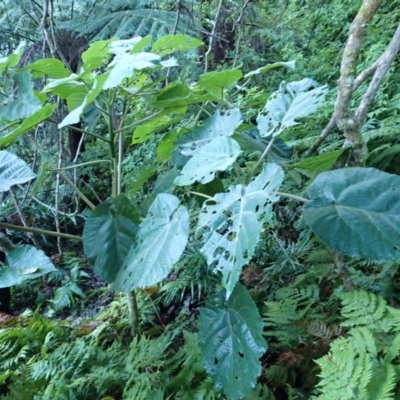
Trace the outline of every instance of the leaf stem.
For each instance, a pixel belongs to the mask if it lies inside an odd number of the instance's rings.
[[[276,194],[282,197],[284,197],[297,201],[304,203],[306,203],[310,201],[311,200],[302,197],[286,193],[280,192],[276,192]]]

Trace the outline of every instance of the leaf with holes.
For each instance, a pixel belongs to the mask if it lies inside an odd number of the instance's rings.
[[[28,245],[23,246],[19,246],[8,253],[5,262],[3,266],[0,265],[0,288],[9,287],[20,284],[24,281],[40,277],[48,273],[57,270],[49,259],[42,250],[38,250],[34,246]]]
[[[246,289],[238,283],[228,301],[225,300],[226,295],[223,291],[213,299],[207,307],[201,309],[198,323],[199,331],[199,344],[202,354],[203,363],[207,372],[213,379],[217,387],[222,389],[229,399],[241,399],[256,385],[256,380],[261,372],[261,365],[259,358],[265,353],[267,346],[262,334],[264,325],[257,308]]]
[[[305,220],[324,243],[336,250],[353,257],[363,257],[378,260],[400,260],[400,176],[388,174],[373,168],[348,168],[321,173],[309,188],[311,199],[305,207],[303,215]]]
[[[36,175],[25,162],[13,154],[6,151],[0,151],[0,192],[3,192],[9,190],[11,186],[18,184],[22,184],[34,179]]]
[[[217,171],[224,171],[234,163],[241,151],[240,147],[235,140],[228,137],[217,137],[209,143],[201,148],[199,150],[187,163],[181,171],[181,175],[176,178],[175,183],[180,186],[190,185],[196,181],[204,184],[213,180]]]
[[[327,86],[320,86],[313,79],[305,78],[305,79],[287,84],[282,83],[278,91],[271,95],[264,108],[257,118],[257,125],[261,136],[264,137],[272,135],[277,136],[287,128],[298,124],[297,119],[307,116],[316,111],[320,104],[323,102],[328,90]]]
[[[218,109],[214,115],[205,120],[203,126],[198,126],[192,131],[180,137],[175,143],[175,147],[173,155],[173,161],[177,167],[185,165],[189,158],[197,153],[200,148],[205,145],[218,136],[231,136],[234,134],[235,130],[242,122],[242,116],[240,111],[238,108],[234,108],[221,113]]]
[[[148,287],[157,283],[166,277],[185,249],[189,233],[189,215],[185,206],[179,206],[179,201],[177,197],[169,194],[159,194],[149,209],[148,213],[141,225],[137,235],[138,239],[134,246],[130,250],[124,262],[124,266],[119,272],[115,282],[117,287],[126,292],[139,287]]]
[[[222,282],[228,298],[231,294],[239,278],[242,267],[249,263],[259,239],[265,223],[271,222],[272,214],[272,203],[278,200],[276,193],[283,181],[283,171],[277,164],[265,164],[260,175],[246,186],[241,185],[231,186],[228,193],[220,193],[215,195],[213,199],[205,202],[200,213],[197,232],[204,244],[200,251],[204,254],[210,266],[215,264],[215,271],[221,271],[223,278]]]
[[[83,233],[83,245],[85,254],[94,267],[96,274],[102,279],[112,283],[115,279],[119,270],[122,266],[126,256],[134,242],[137,229],[137,222],[139,218],[137,210],[130,200],[125,195],[120,195],[114,199],[111,199],[97,206],[90,217],[86,221]]]

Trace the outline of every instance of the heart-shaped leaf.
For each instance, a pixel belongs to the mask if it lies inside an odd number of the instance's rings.
[[[304,218],[314,231],[329,247],[353,257],[362,257],[380,260],[400,259],[400,176],[388,174],[373,168],[348,168],[321,173],[309,188],[311,199],[304,208]]]
[[[152,286],[166,277],[185,249],[189,232],[189,215],[185,206],[179,206],[179,201],[177,197],[169,194],[159,194],[151,206],[146,217],[142,223],[139,229],[136,242],[129,252],[124,262],[124,266],[119,272],[115,283],[117,287],[127,292],[135,288]]]
[[[203,363],[207,372],[213,379],[217,387],[222,389],[229,399],[242,399],[256,384],[256,378],[261,374],[261,365],[259,358],[265,353],[267,346],[262,334],[264,325],[257,308],[246,289],[238,283],[228,301],[224,300],[227,295],[223,292],[216,296],[212,303],[207,304],[207,308],[201,309],[198,323],[199,331],[199,344],[202,354]]]

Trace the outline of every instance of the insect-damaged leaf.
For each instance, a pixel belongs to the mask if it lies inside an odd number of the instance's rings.
[[[227,298],[231,294],[239,278],[242,267],[250,261],[260,237],[264,223],[271,221],[272,215],[272,203],[278,200],[276,193],[283,181],[283,171],[277,164],[265,164],[263,170],[260,175],[246,186],[241,185],[231,186],[228,193],[220,193],[215,195],[213,199],[205,202],[200,213],[197,232],[204,244],[201,251],[205,256],[209,265],[215,265],[215,271],[222,271],[223,285],[226,289]]]

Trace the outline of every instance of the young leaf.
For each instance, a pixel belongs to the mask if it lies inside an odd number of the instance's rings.
[[[36,175],[25,162],[18,157],[6,151],[0,151],[0,193],[9,190],[13,185],[25,183],[35,178]]]
[[[6,57],[0,58],[0,73],[2,73],[8,68],[12,68],[16,66],[19,62],[23,53],[25,46],[26,42],[22,42],[18,45],[17,49],[15,49],[13,53]]]
[[[283,171],[277,164],[265,164],[260,175],[247,186],[239,185],[230,187],[228,193],[220,193],[214,196],[214,200],[205,202],[200,214],[197,232],[204,244],[201,250],[210,266],[215,263],[215,271],[221,271],[223,276],[223,285],[226,289],[227,298],[230,296],[239,278],[242,267],[249,263],[260,237],[264,223],[272,221],[272,203],[279,199],[275,192],[279,189],[283,179]]]
[[[214,139],[209,143],[199,149],[197,153],[189,160],[182,170],[180,176],[178,176],[174,183],[180,186],[190,185],[196,181],[204,184],[213,180],[217,171],[224,171],[235,162],[236,159],[241,152],[240,148],[236,141],[228,137],[221,137],[221,136]]]
[[[198,83],[198,85],[204,88],[218,98],[223,98],[223,89],[228,88],[241,79],[243,75],[240,70],[235,69],[233,70],[228,70],[213,72],[206,73],[200,76]]]
[[[222,389],[229,399],[242,399],[256,384],[256,378],[261,374],[261,365],[259,359],[266,351],[267,345],[262,335],[263,327],[263,322],[256,307],[247,290],[241,285],[237,284],[229,300],[225,301],[226,294],[223,292],[218,295],[211,304],[207,304],[207,308],[201,309],[198,323],[199,331],[199,345],[201,349],[203,362],[206,371],[213,379],[217,387]]]
[[[110,39],[108,40],[96,41],[89,46],[89,49],[82,53],[82,57],[83,65],[85,71],[92,71],[97,68],[105,64],[111,56],[109,53],[109,45],[116,39]]]
[[[337,160],[343,153],[346,150],[342,148],[338,150],[312,157],[307,158],[297,163],[290,165],[294,168],[305,175],[311,178],[315,178],[318,174],[332,169],[333,166]]]
[[[297,125],[296,119],[305,117],[314,112],[323,101],[328,90],[327,86],[319,86],[318,83],[308,78],[304,78],[303,80],[287,84],[281,83],[279,90],[274,93],[267,102],[263,110],[257,117],[257,125],[261,136],[264,137],[272,135],[277,136],[285,129],[292,126]]]
[[[177,166],[181,166],[185,164],[189,158],[198,152],[201,147],[205,145],[218,136],[231,136],[234,134],[235,130],[242,122],[242,116],[238,108],[234,108],[222,113],[218,109],[214,115],[205,120],[203,126],[198,126],[192,131],[180,137],[175,143],[175,149],[173,154],[174,162]]]
[[[187,51],[195,49],[203,44],[199,39],[193,38],[186,35],[178,34],[173,35],[172,34],[161,37],[153,44],[152,51],[158,54],[162,57],[168,54],[170,54],[176,51]]]
[[[34,246],[28,245],[19,246],[8,253],[4,266],[0,266],[0,288],[9,287],[20,284],[27,280],[34,279],[56,270],[56,269],[49,259],[42,250],[38,250]]]
[[[90,217],[86,221],[83,233],[83,246],[85,254],[94,267],[96,274],[102,279],[112,283],[115,279],[120,268],[134,241],[137,230],[138,213],[136,209],[129,199],[123,195],[113,198],[97,206]]]
[[[388,174],[372,168],[348,168],[321,173],[309,188],[311,199],[305,207],[303,215],[305,220],[321,240],[331,248],[353,257],[362,257],[380,260],[400,259],[400,176]]]
[[[172,125],[177,123],[182,120],[182,116],[178,117],[172,118],[167,115],[160,115],[152,119],[137,127],[134,132],[132,138],[132,144],[137,144],[142,143],[152,138],[156,132],[159,132],[164,130]]]
[[[255,70],[248,72],[243,78],[247,78],[251,76],[260,74],[274,68],[281,67],[286,67],[294,70],[295,68],[295,60],[291,60],[293,61],[285,62],[277,62],[272,64],[268,64]]]
[[[189,89],[186,85],[174,83],[170,83],[167,87],[160,92],[157,96],[155,96],[151,104],[157,108],[169,109],[173,108],[186,106],[190,104],[201,103],[207,101],[216,101],[215,97],[211,94],[205,91],[204,92],[200,92]]]
[[[189,232],[189,216],[187,210],[184,206],[179,206],[179,200],[175,196],[168,194],[159,194],[149,209],[148,214],[142,223],[137,234],[138,239],[129,252],[124,262],[124,266],[119,272],[115,282],[116,286],[122,290],[127,292],[135,288],[152,286],[166,277],[185,249]]]
[[[130,78],[134,74],[135,70],[142,70],[148,68],[154,68],[160,64],[160,56],[155,54],[146,52],[135,54],[128,54],[122,53],[117,55],[115,59],[111,62],[110,67],[112,67],[111,72],[108,78],[104,84],[104,89],[108,89],[113,88],[120,85],[125,78]]]

